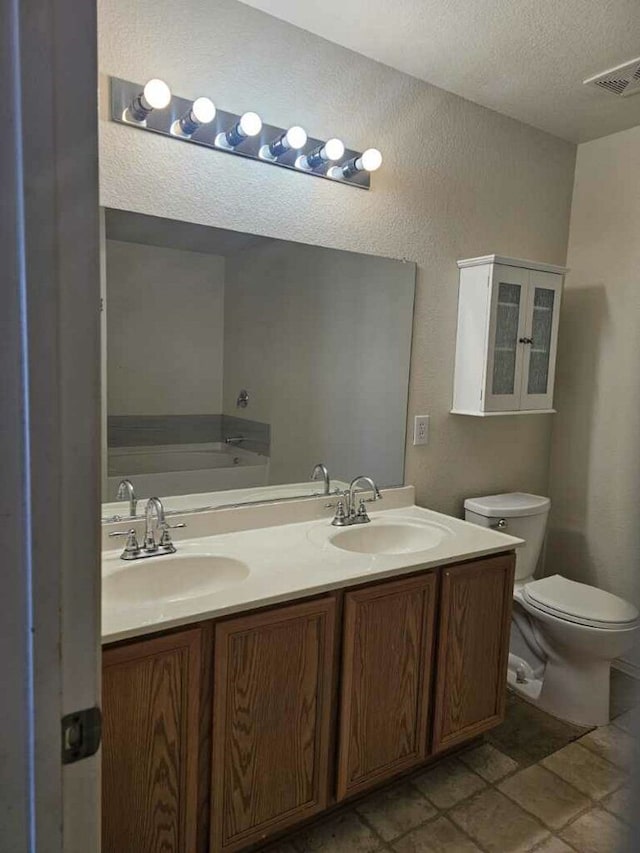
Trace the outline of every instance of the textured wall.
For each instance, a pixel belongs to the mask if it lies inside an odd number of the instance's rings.
[[[225,258],[213,255],[108,240],[106,260],[107,286],[107,378],[109,415],[177,415],[220,414],[222,409],[223,375]]]
[[[418,502],[446,511],[460,511],[464,496],[514,488],[546,493],[551,420],[547,417],[473,419],[450,415],[457,300],[457,258],[494,252],[558,263],[565,261],[575,147],[351,52],[231,0],[135,0],[99,0],[99,71],[141,81],[155,75],[164,77],[181,96],[211,95],[220,106],[237,112],[254,108],[278,126],[300,121],[316,136],[340,135],[353,147],[378,146],[386,158],[369,194],[187,145],[108,122],[106,108],[107,82],[102,78],[101,155],[101,192],[104,205],[339,248],[413,260],[418,268],[408,415],[431,413],[431,443],[426,447],[407,449],[405,481],[416,484]]]
[[[552,518],[548,549],[548,568],[613,592],[640,604],[640,527],[637,516],[640,505],[640,339],[639,330],[640,306],[640,131],[640,127],[579,146],[568,257],[569,273],[561,317],[557,389],[558,414],[553,435],[551,475]]]

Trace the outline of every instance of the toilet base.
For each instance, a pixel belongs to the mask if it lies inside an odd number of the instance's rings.
[[[508,674],[508,684],[518,694],[542,710],[558,718],[577,725],[588,727],[606,725],[610,722],[609,715],[610,689],[610,662],[601,660],[587,662],[574,660],[568,661],[548,660],[542,678],[528,678],[523,682],[517,681],[518,658],[510,654]]]

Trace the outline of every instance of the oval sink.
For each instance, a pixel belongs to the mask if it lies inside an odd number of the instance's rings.
[[[131,561],[118,570],[103,578],[103,598],[123,604],[142,604],[152,601],[177,602],[208,595],[246,579],[249,574],[249,568],[245,563],[231,558],[205,555],[187,556],[160,556],[137,561]]]
[[[425,551],[437,546],[449,534],[445,528],[429,523],[420,524],[392,523],[382,523],[378,524],[374,523],[349,527],[333,535],[329,540],[333,546],[348,551],[367,554],[396,555]]]

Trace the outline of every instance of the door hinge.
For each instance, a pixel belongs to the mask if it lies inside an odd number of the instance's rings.
[[[102,728],[102,715],[98,706],[69,714],[63,717],[61,723],[62,747],[62,764],[70,764],[91,756],[96,753],[100,745]]]

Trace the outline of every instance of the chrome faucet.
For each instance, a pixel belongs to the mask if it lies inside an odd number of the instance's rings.
[[[123,500],[128,497],[129,505],[129,516],[135,518],[137,506],[137,500],[132,482],[128,479],[124,479],[119,482],[117,493],[117,500]]]
[[[126,545],[120,557],[124,560],[133,560],[175,553],[176,549],[169,531],[173,529],[186,527],[186,523],[180,523],[173,525],[167,523],[162,502],[158,497],[152,497],[147,502],[145,512],[145,533],[142,548],[139,544],[135,528],[125,531],[115,531],[109,534],[110,537],[127,536]],[[156,532],[159,528],[161,532],[159,543],[156,540]]]
[[[322,477],[324,484],[324,495],[330,495],[330,478],[327,466],[323,463],[317,463],[314,467],[309,480],[314,481],[319,479]]]
[[[366,509],[365,503],[381,500],[382,496],[375,482],[371,477],[360,475],[351,481],[349,489],[345,491],[336,506],[336,513],[331,523],[335,526],[346,526],[367,523],[371,520]],[[372,491],[372,497],[368,499],[361,498],[356,510],[356,488],[360,482],[366,482],[370,488],[364,491]]]

